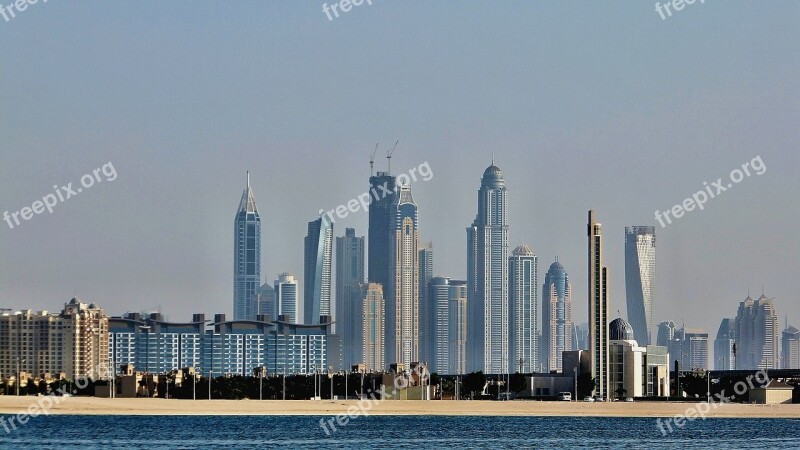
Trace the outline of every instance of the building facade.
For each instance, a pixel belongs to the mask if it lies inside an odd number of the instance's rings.
[[[494,163],[484,171],[481,181],[481,186],[478,192],[478,210],[473,224],[467,228],[468,338],[468,370],[494,374],[505,373],[509,367],[509,309],[508,286],[508,196],[502,172]]]
[[[308,223],[308,233],[304,240],[304,306],[302,320],[298,318],[297,323],[320,324],[320,316],[332,316],[331,299],[331,280],[333,233],[333,224],[326,219],[321,217]]]
[[[0,372],[3,376],[16,378],[18,373],[39,376],[46,374],[56,376],[63,373],[70,381],[89,377],[95,379],[106,379],[108,375],[108,319],[103,310],[94,304],[83,303],[76,297],[65,304],[60,314],[53,314],[43,311],[37,313],[27,310],[12,314],[6,313],[0,315]]]
[[[564,351],[570,351],[578,349],[573,330],[572,314],[571,287],[568,276],[562,264],[556,259],[550,266],[545,276],[542,299],[542,352],[544,371],[562,370],[562,355]]]
[[[651,226],[634,226],[625,228],[625,272],[626,298],[628,318],[634,330],[634,334],[637,342],[644,346],[651,344],[653,327],[652,316],[655,273],[655,250],[656,246],[655,227]]]
[[[419,286],[418,291],[419,295],[420,327],[419,339],[420,343],[420,349],[419,360],[433,364],[432,347],[434,344],[434,340],[430,334],[432,324],[435,319],[430,313],[435,306],[430,304],[431,300],[429,297],[429,284],[433,277],[433,252],[432,243],[420,244],[418,259],[419,263]]]
[[[510,352],[508,373],[531,373],[540,369],[538,357],[539,343],[538,308],[538,264],[537,257],[527,245],[521,245],[513,251],[508,263],[509,277],[509,304]]]
[[[443,369],[440,373],[459,374],[465,374],[467,369],[468,309],[467,281],[463,280],[450,280],[449,285],[448,335],[449,350],[448,351],[448,363],[447,370]]]
[[[261,221],[250,185],[249,171],[247,177],[247,185],[243,193],[234,223],[234,281],[233,306],[234,316],[237,320],[254,319],[258,312],[258,302],[257,295],[260,284],[261,268]]]

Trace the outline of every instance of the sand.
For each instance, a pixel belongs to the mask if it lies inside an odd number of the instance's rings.
[[[516,401],[396,401],[389,400],[375,404],[361,403],[362,408],[372,415],[533,416],[594,416],[617,417],[667,417],[687,414],[691,410],[703,410],[710,407],[706,417],[733,418],[800,418],[800,404],[766,405],[730,404],[702,405],[695,403],[616,402],[604,403]],[[358,400],[322,401],[303,400],[297,401],[264,400],[215,400],[115,399],[84,397],[63,398],[46,410],[50,414],[117,415],[326,415],[345,414],[350,406],[358,408]],[[15,414],[28,411],[29,407],[39,402],[46,407],[50,398],[0,396],[0,414]]]

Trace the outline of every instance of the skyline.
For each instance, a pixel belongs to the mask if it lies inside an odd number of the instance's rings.
[[[712,333],[748,292],[771,292],[781,321],[800,322],[798,259],[799,237],[793,232],[800,196],[797,186],[798,50],[792,47],[800,8],[789,2],[776,2],[772,9],[736,4],[708,4],[662,21],[650,8],[510,4],[430,7],[421,24],[413,2],[376,4],[327,23],[315,6],[242,4],[241,8],[192,8],[160,4],[158,17],[134,17],[96,1],[67,6],[52,2],[29,11],[0,28],[11,70],[2,72],[2,130],[8,150],[2,154],[0,209],[14,211],[109,160],[120,174],[14,230],[3,228],[0,307],[47,309],[76,295],[103,305],[111,314],[158,309],[180,321],[195,311],[230,313],[230,216],[245,170],[253,172],[253,189],[263,213],[262,283],[286,271],[302,277],[302,241],[307,220],[364,191],[374,142],[382,142],[375,169],[387,168],[381,153],[399,138],[392,171],[398,173],[428,160],[436,176],[412,187],[420,209],[420,241],[435,243],[438,257],[433,275],[467,278],[462,229],[472,219],[475,186],[493,151],[509,187],[510,245],[527,242],[542,261],[562,260],[574,286],[585,286],[583,235],[584,211],[594,207],[603,218],[605,259],[611,274],[610,319],[624,315],[624,226],[657,225],[652,215],[760,154],[769,170],[664,228],[657,228],[659,248],[653,323],[669,320]],[[366,237],[367,214],[359,211],[336,223]],[[575,322],[586,322],[583,288],[573,292]],[[124,18],[133,22],[139,41],[113,27]],[[254,69],[232,75],[229,67],[245,61]],[[373,59],[373,67],[347,67],[362,56]],[[400,33],[408,36],[388,45],[383,41]],[[187,50],[186,38],[195,40],[197,49]],[[494,68],[490,73],[472,70],[475,66]],[[167,31],[166,22],[181,24]]]

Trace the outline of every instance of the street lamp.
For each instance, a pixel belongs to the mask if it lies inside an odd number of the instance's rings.
[[[330,400],[333,401],[333,392],[334,376],[333,371],[332,373],[333,367],[332,366],[328,366],[328,373],[330,380]]]

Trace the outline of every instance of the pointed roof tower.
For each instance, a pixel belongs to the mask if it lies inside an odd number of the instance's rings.
[[[257,213],[257,209],[254,197],[250,185],[250,176],[248,170],[247,175],[247,183],[246,188],[243,192],[239,207],[239,212],[244,211],[248,213]]]

